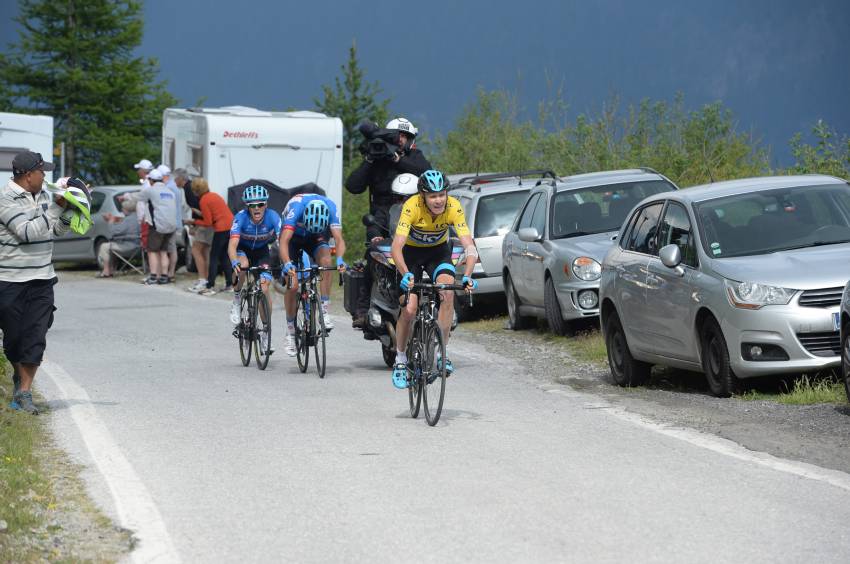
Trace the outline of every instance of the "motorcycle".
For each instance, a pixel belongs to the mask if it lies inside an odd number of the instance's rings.
[[[365,340],[378,340],[381,344],[383,360],[388,367],[394,367],[396,352],[396,326],[400,311],[401,289],[399,285],[400,280],[391,253],[392,238],[387,237],[374,243],[367,243],[369,255],[373,260],[362,266],[366,268],[372,267],[372,285],[370,289],[370,304],[366,318],[366,323],[362,329]],[[356,271],[346,278],[346,309],[351,312],[356,299]],[[463,249],[456,237],[452,239],[452,263],[456,266],[463,258]],[[367,214],[363,219],[363,225],[377,227],[389,237],[390,231],[388,227],[378,222],[374,216]],[[456,327],[458,319],[455,312],[452,323],[452,330]]]

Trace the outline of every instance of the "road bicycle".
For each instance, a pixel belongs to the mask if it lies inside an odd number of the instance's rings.
[[[295,336],[296,356],[299,368],[302,373],[306,372],[309,364],[310,348],[313,347],[317,371],[320,378],[324,378],[326,370],[326,339],[328,332],[325,326],[324,316],[321,301],[321,293],[319,287],[323,271],[334,271],[338,268],[313,265],[303,268],[300,262],[296,265],[295,272],[299,279],[299,291],[297,305],[295,327]],[[291,287],[291,278],[287,286]]]
[[[441,415],[445,395],[446,369],[443,361],[446,357],[446,348],[442,333],[437,321],[439,310],[439,291],[466,290],[463,284],[448,284],[414,283],[410,291],[405,293],[403,307],[406,307],[411,292],[418,296],[418,305],[407,349],[408,355],[408,386],[409,406],[411,417],[417,418],[424,398],[424,408],[426,421],[431,426],[436,425]],[[472,294],[468,293],[469,303],[472,307]]]
[[[273,351],[271,345],[271,316],[272,312],[268,298],[262,291],[261,282],[261,273],[266,272],[271,273],[275,269],[259,266],[246,268],[247,278],[239,294],[239,301],[240,321],[234,329],[233,334],[239,341],[240,354],[243,366],[249,366],[251,359],[251,353],[253,348],[257,369],[263,370],[267,367],[269,359]]]

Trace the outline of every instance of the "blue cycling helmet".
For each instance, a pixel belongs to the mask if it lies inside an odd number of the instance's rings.
[[[326,203],[320,200],[312,200],[306,206],[303,213],[303,222],[307,231],[312,234],[319,234],[325,232],[328,227],[330,219],[330,210]]]
[[[269,198],[269,194],[266,188],[261,185],[251,185],[246,188],[243,193],[242,199],[244,203],[267,202]]]
[[[433,169],[425,171],[419,178],[417,186],[420,192],[427,193],[436,193],[441,192],[447,189],[448,183],[442,172]]]

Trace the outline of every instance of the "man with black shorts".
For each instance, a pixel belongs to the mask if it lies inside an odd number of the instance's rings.
[[[447,284],[454,283],[455,275],[448,229],[453,228],[461,242],[467,256],[462,281],[469,293],[478,286],[471,276],[478,254],[459,200],[446,194],[448,181],[440,171],[428,170],[420,176],[417,186],[419,192],[405,201],[391,247],[391,253],[397,269],[402,276],[400,287],[406,292],[427,272],[432,283]],[[411,294],[406,307],[401,309],[396,328],[397,354],[392,376],[393,383],[399,390],[408,387],[406,345],[418,306],[416,295]],[[438,324],[441,329],[444,343],[448,344],[450,330],[454,309],[454,291],[442,291],[438,316]],[[447,357],[445,363],[447,373],[451,373],[454,369]]]
[[[286,353],[290,356],[296,356],[296,351],[294,338],[297,307],[296,294],[298,286],[298,280],[294,272],[296,260],[305,252],[321,267],[331,267],[331,255],[329,243],[331,236],[335,243],[337,269],[342,273],[346,267],[343,257],[346,247],[342,234],[341,222],[334,202],[327,197],[317,194],[301,194],[292,197],[287,204],[284,213],[284,223],[280,243],[280,258],[283,265],[282,277],[290,277],[289,288],[284,296],[288,333],[286,339]],[[332,329],[334,325],[328,310],[329,305],[331,277],[326,276],[321,279],[320,288],[323,318],[326,329]]]
[[[54,200],[48,192],[42,190],[46,171],[54,170],[54,164],[44,162],[40,154],[27,151],[15,156],[12,162],[13,177],[0,191],[0,328],[3,332],[4,353],[14,369],[13,377],[14,389],[11,407],[33,414],[39,413],[32,400],[31,387],[46,347],[46,334],[53,321],[54,303],[53,287],[57,280],[52,264],[53,240],[69,232],[73,212],[64,198],[57,196]],[[84,185],[81,180],[73,178],[68,180],[69,185]]]

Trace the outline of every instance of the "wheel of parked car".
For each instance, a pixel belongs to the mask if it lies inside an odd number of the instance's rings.
[[[506,273],[504,276],[504,284],[506,296],[508,313],[509,325],[510,329],[515,330],[523,329],[529,326],[529,318],[519,315],[519,299],[514,288],[510,274]]]
[[[842,375],[845,391],[849,402],[850,400],[850,324],[844,328],[842,340],[842,355],[841,353]]]
[[[550,277],[546,279],[544,291],[544,302],[546,318],[551,331],[558,335],[565,335],[571,333],[571,327],[569,323],[563,319],[561,310],[552,278]]]
[[[606,321],[604,331],[605,342],[610,369],[614,382],[622,387],[629,387],[641,385],[648,379],[651,371],[651,365],[634,359],[631,355],[622,325],[616,312],[612,312]]]
[[[735,390],[738,381],[731,368],[727,344],[721,328],[718,323],[713,317],[709,317],[702,326],[701,335],[701,343],[702,365],[712,394],[718,397],[729,397]]]

